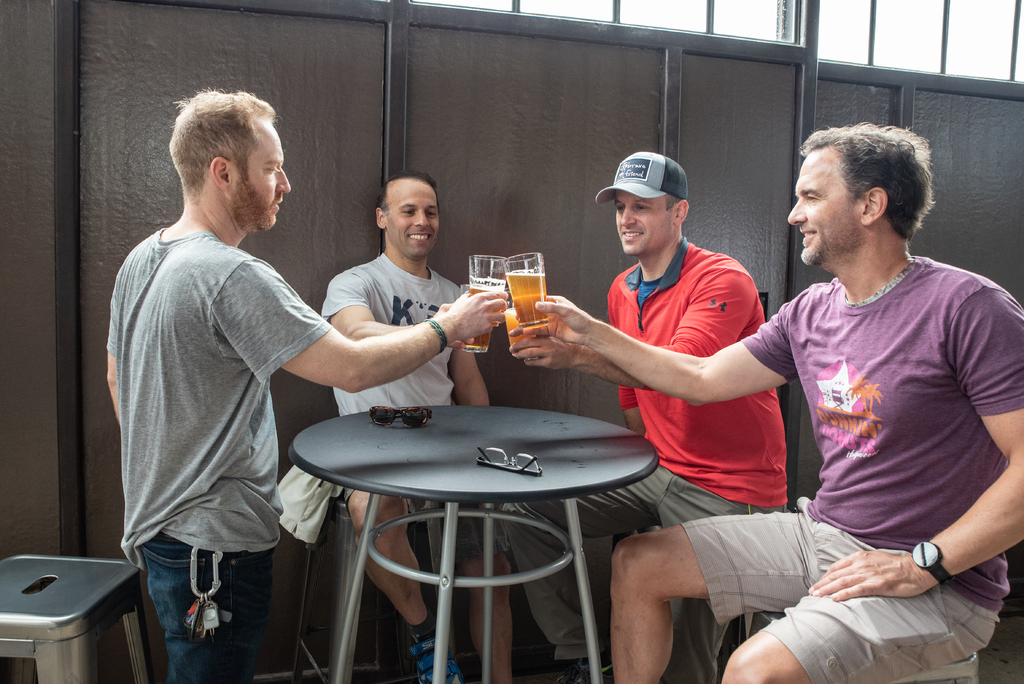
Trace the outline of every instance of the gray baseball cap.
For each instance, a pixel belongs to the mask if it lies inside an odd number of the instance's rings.
[[[660,154],[648,152],[639,152],[631,155],[621,162],[615,176],[614,184],[597,193],[596,200],[597,204],[603,204],[615,199],[615,190],[622,190],[644,198],[653,198],[669,194],[680,199],[687,199],[687,182],[685,173],[678,163]]]

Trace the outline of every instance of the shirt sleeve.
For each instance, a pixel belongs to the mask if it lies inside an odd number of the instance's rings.
[[[635,388],[623,386],[619,386],[619,393],[620,406],[623,411],[638,407],[638,402]]]
[[[759,328],[757,332],[741,341],[748,351],[763,365],[774,372],[784,377],[789,383],[798,379],[798,374],[788,334],[788,325],[795,301],[783,304],[779,312],[766,323]]]
[[[700,278],[691,291],[685,311],[673,335],[671,343],[666,348],[673,351],[703,358],[710,356],[741,339],[743,333],[752,323],[753,308],[761,306],[756,289],[750,276],[740,270],[729,268],[713,268]]]
[[[305,304],[297,294],[274,269],[264,262],[254,259],[240,264],[226,280],[212,305],[212,314],[215,326],[222,337],[222,349],[228,354],[237,354],[261,382],[266,381],[271,374],[330,330],[330,325]]]
[[[119,277],[115,284],[110,306],[110,322],[108,331],[107,352],[116,358],[119,354],[120,308],[120,290],[119,285],[120,279]]]
[[[352,271],[346,271],[334,277],[328,285],[326,297],[322,307],[322,317],[328,319],[346,307],[358,305],[370,308],[370,286],[363,277]]]
[[[1024,408],[1024,356],[1020,353],[1024,342],[1024,309],[1004,290],[997,287],[983,287],[966,299],[957,310],[950,324],[947,360],[954,371],[961,389],[981,416],[995,415]]]

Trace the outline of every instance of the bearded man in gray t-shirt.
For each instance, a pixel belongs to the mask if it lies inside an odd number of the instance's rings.
[[[446,350],[446,339],[460,340],[486,331],[504,316],[492,311],[499,296],[462,298],[428,324],[407,327],[369,342],[348,340],[310,309],[270,266],[237,248],[247,234],[273,227],[284,194],[290,191],[272,107],[248,93],[205,92],[182,103],[169,148],[184,189],[184,212],[177,223],[150,236],[134,249],[119,271],[112,299],[108,345],[108,381],[121,429],[122,472],[125,501],[124,553],[148,572],[148,590],[155,603],[169,655],[167,682],[251,682],[270,611],[271,555],[277,540],[281,505],[277,490],[278,444],[268,381],[279,367],[311,381],[355,392],[406,375]],[[210,591],[216,566],[222,585],[211,597],[219,606],[215,640],[197,632],[189,562],[199,570],[199,590]]]

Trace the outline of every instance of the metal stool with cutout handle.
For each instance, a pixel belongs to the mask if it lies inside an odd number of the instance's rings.
[[[153,681],[153,672],[146,630],[138,568],[125,560],[53,556],[18,555],[0,561],[0,657],[34,659],[39,684],[96,683],[98,676],[96,643],[99,636],[120,619],[124,625],[136,684],[148,684]]]

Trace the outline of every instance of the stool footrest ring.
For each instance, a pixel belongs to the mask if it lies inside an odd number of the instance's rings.
[[[516,524],[527,524],[550,533],[561,542],[565,550],[561,556],[552,562],[532,570],[490,577],[454,577],[454,588],[471,588],[505,586],[529,582],[546,577],[564,568],[572,561],[573,555],[570,539],[566,533],[552,523],[520,514],[476,508],[459,509],[458,517],[483,518],[488,517]],[[439,586],[440,574],[409,568],[383,556],[372,542],[368,547],[368,554],[379,566],[397,575],[423,583]],[[381,534],[389,529],[412,522],[435,518],[445,518],[445,509],[431,509],[401,516],[388,520],[370,530],[371,540],[375,541]]]

